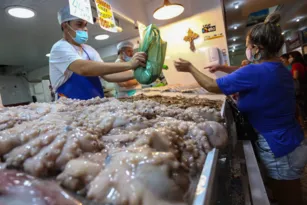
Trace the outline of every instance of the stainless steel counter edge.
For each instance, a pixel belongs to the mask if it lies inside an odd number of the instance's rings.
[[[215,179],[217,165],[219,150],[214,148],[213,150],[208,153],[199,181],[197,186],[196,193],[194,198],[193,205],[209,205],[211,201],[212,193],[212,186]]]
[[[260,171],[251,142],[249,141],[243,141],[243,147],[245,158],[246,166],[248,174],[250,190],[251,198],[253,205],[270,205],[269,199],[268,199],[265,187],[262,178]]]

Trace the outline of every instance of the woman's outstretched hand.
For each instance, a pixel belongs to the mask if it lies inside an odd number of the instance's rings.
[[[189,61],[179,58],[179,60],[178,61],[174,61],[174,65],[178,72],[191,72],[191,71],[194,67]]]
[[[209,66],[204,68],[204,69],[208,69],[211,73],[214,73],[218,71],[222,71],[223,67],[222,65],[215,65],[213,66]]]

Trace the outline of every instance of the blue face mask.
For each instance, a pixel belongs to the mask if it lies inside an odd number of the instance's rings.
[[[128,56],[125,54],[124,55],[124,60],[125,62],[129,62],[132,58]]]
[[[87,42],[88,40],[88,33],[86,31],[82,31],[78,30],[76,32],[76,37],[72,39],[77,43],[80,44],[83,44]]]
[[[70,26],[71,29],[75,31],[76,35],[76,37],[75,38],[71,36],[74,41],[78,44],[83,44],[87,42],[88,40],[88,33],[85,31],[78,30],[76,31]]]

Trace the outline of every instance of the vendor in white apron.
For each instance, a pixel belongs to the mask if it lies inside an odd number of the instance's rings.
[[[125,82],[118,83],[116,86],[116,93],[118,98],[125,97],[133,96],[136,92],[136,89],[140,89],[142,88],[141,84],[138,83],[137,80],[133,79],[134,80],[129,80]],[[133,43],[129,41],[125,41],[118,44],[117,48],[118,52],[118,57],[116,61],[115,60],[116,63],[129,62],[133,56],[134,52],[134,47]]]
[[[115,63],[104,63],[96,50],[90,46],[85,44],[88,39],[88,35],[87,22],[74,16],[70,15],[70,10],[68,5],[58,12],[58,20],[63,32],[63,39],[54,44],[50,52],[49,69],[52,86],[58,97],[65,97],[74,99],[87,100],[96,97],[104,97],[102,85],[100,81],[100,77],[107,81],[116,83],[134,79],[133,70],[140,66],[145,66],[146,60],[146,54],[142,53],[136,53],[129,62]]]

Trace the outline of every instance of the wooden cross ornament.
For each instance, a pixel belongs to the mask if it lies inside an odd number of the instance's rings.
[[[200,36],[196,33],[195,33],[190,29],[189,28],[187,36],[184,37],[184,41],[189,42],[190,42],[190,47],[191,51],[195,52],[196,48],[195,47],[194,40],[198,39],[199,37]]]

